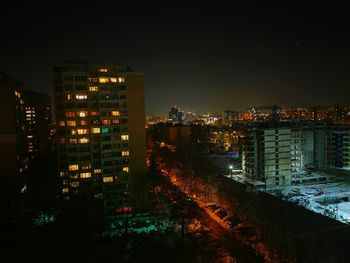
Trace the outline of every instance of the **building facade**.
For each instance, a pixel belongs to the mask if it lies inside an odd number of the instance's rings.
[[[0,175],[20,181],[23,179],[23,175],[29,167],[29,159],[27,154],[25,132],[25,107],[23,97],[23,84],[6,74],[7,73],[0,72],[0,109],[3,114],[2,124],[0,126]]]
[[[325,135],[325,164],[327,168],[330,168],[346,170],[350,170],[350,126],[331,126],[326,128]]]
[[[291,128],[253,128],[245,133],[242,145],[242,167],[244,175],[248,178],[260,181],[266,184],[266,188],[272,188],[278,186],[286,186],[291,185]]]
[[[308,137],[313,148],[313,161],[311,166],[320,169],[343,170],[350,170],[350,126],[344,125],[324,125],[315,125],[312,127],[305,130],[309,133]]]
[[[24,91],[25,113],[25,135],[28,154],[31,158],[40,157],[44,156],[49,151],[52,140],[50,133],[51,132],[50,128],[52,119],[51,110],[51,97],[45,94],[31,91]]]
[[[59,172],[62,183],[62,192],[64,199],[88,197],[103,203],[104,212],[109,212],[142,208],[145,194],[144,188],[146,184],[146,148],[145,125],[143,81],[143,74],[132,70],[128,67],[123,65],[107,66],[92,66],[80,61],[68,61],[62,66],[54,68],[54,78],[56,121],[57,128],[56,132]]]

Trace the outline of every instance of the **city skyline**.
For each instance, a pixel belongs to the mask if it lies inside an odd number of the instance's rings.
[[[338,103],[347,103],[346,98],[350,95],[348,74],[349,68],[345,62],[349,57],[348,46],[349,38],[346,32],[347,20],[346,15],[341,6],[331,5],[296,4],[291,2],[282,4],[240,4],[212,7],[203,5],[184,9],[181,5],[169,4],[157,5],[153,4],[137,6],[132,9],[130,4],[113,4],[103,7],[97,5],[81,6],[74,4],[67,6],[52,7],[30,3],[19,4],[16,8],[7,7],[1,20],[6,25],[4,29],[8,36],[1,44],[1,53],[0,68],[16,79],[21,80],[26,88],[51,94],[53,82],[51,71],[52,66],[60,63],[65,59],[75,58],[87,60],[92,64],[127,64],[145,73],[145,93],[146,115],[157,115],[165,113],[170,105],[179,105],[186,110],[198,112],[221,111],[228,109],[241,110],[250,107],[277,104],[289,107],[304,105],[330,105]]]
[[[241,1],[200,3],[167,1],[59,2],[10,2],[2,5],[0,19],[2,38],[0,42],[0,107],[3,114],[3,123],[0,127],[0,196],[1,262],[47,261],[112,262],[349,262],[347,249],[350,239],[350,56],[349,14],[346,7],[334,2],[307,3],[287,0],[276,3],[269,1]]]

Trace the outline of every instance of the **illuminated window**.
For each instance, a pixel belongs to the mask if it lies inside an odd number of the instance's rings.
[[[98,91],[98,87],[96,86],[90,86],[89,89],[89,91],[93,92],[97,92]]]
[[[100,128],[93,128],[91,129],[92,133],[96,133],[94,134],[99,133],[100,133]]]
[[[83,138],[79,138],[78,141],[80,144],[84,144],[89,142],[89,139],[85,137]]]
[[[108,78],[106,77],[100,77],[99,80],[100,83],[108,83]]]
[[[112,124],[119,124],[121,122],[117,119],[113,119],[112,122]]]
[[[120,112],[118,111],[112,111],[111,114],[112,116],[117,117],[115,116],[120,116]]]
[[[79,113],[78,111],[78,116],[81,117],[87,117],[88,113],[87,111],[80,111]]]
[[[66,112],[66,117],[75,117],[75,112]]]
[[[91,169],[91,164],[84,164],[86,165],[82,165],[81,168],[83,170]]]
[[[85,94],[76,94],[75,98],[76,96],[76,99],[81,100],[87,99],[87,95]]]
[[[72,98],[71,94],[67,94],[67,100],[71,100]]]
[[[69,193],[69,189],[67,188],[63,188],[62,191],[64,193]]]
[[[118,82],[120,83],[124,83],[125,82],[125,78],[123,77],[118,77]]]
[[[88,173],[80,173],[80,178],[91,178],[91,173],[90,172]]]
[[[16,97],[21,98],[21,93],[19,91],[15,91],[15,93]]]
[[[107,69],[103,68],[99,69],[99,72],[107,72]]]
[[[79,169],[79,165],[77,164],[71,164],[70,166],[69,164],[68,170],[70,171],[74,171]]]
[[[72,144],[77,144],[77,139],[69,139],[69,143]]]
[[[102,124],[107,125],[108,125],[112,122],[109,121],[111,120],[106,119],[102,120]]]
[[[60,173],[60,177],[65,177],[67,175],[66,172],[61,171]]]
[[[129,135],[121,135],[121,140],[129,140]]]
[[[84,134],[88,134],[88,129],[77,129],[77,133],[80,135]]]
[[[94,169],[94,173],[97,174],[102,172],[102,170],[100,169]]]
[[[105,127],[103,128],[102,129],[102,133],[109,133],[109,128]]]
[[[122,171],[125,172],[129,172],[129,167],[123,167]]]
[[[63,121],[59,121],[58,125],[61,126],[65,126],[65,122]]]
[[[71,135],[76,135],[76,133],[77,133],[75,129],[71,129],[70,132]]]
[[[76,126],[76,121],[66,121],[67,126]]]
[[[106,183],[113,182],[113,177],[111,176],[109,177],[103,177],[103,182]]]
[[[117,81],[117,78],[110,78],[110,81],[114,83],[118,82]]]
[[[99,112],[97,111],[91,111],[90,114],[90,116],[99,116]]]
[[[129,156],[129,151],[122,151],[122,156]]]
[[[89,82],[93,82],[94,83],[98,82],[98,79],[95,77],[90,77],[92,78],[88,78]]]
[[[88,121],[86,120],[81,120],[80,123],[82,126],[88,125]]]

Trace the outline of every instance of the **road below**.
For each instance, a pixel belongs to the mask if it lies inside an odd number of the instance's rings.
[[[253,249],[249,246],[244,244],[239,240],[235,237],[234,233],[226,229],[217,222],[211,217],[207,213],[207,212],[191,199],[189,198],[183,193],[175,185],[170,182],[168,177],[164,176],[167,182],[165,185],[167,189],[163,189],[163,194],[165,194],[183,210],[187,214],[192,218],[196,218],[200,223],[203,229],[207,231],[215,243],[215,247],[217,247],[221,250],[220,254],[225,262],[264,262],[263,258],[259,255],[257,255]]]

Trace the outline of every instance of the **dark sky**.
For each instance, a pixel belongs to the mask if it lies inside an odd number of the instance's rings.
[[[169,0],[160,5],[147,1],[147,5],[136,2],[115,1],[111,3],[99,1],[94,4],[87,1],[80,4],[62,1],[45,5],[28,1],[11,7],[1,6],[0,69],[23,81],[27,89],[52,93],[52,67],[63,63],[64,59],[76,58],[88,60],[90,64],[127,64],[145,74],[146,114],[166,114],[171,105],[177,105],[184,109],[203,113],[228,109],[243,109],[253,106],[277,104],[288,106],[319,105],[341,103],[350,103],[350,45],[348,9],[334,1],[307,3],[284,1],[255,4],[248,1],[239,1],[235,4],[221,5],[216,1],[205,5],[173,4]]]

